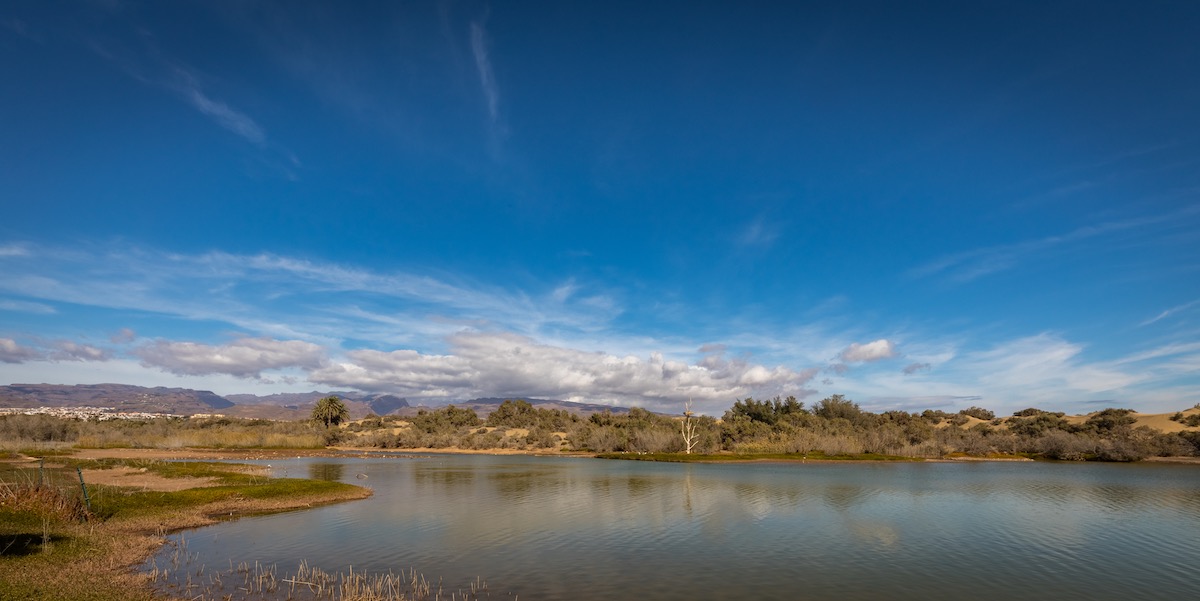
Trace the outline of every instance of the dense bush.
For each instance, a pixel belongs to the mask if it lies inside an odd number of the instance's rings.
[[[482,422],[474,410],[457,408],[453,404],[433,411],[420,410],[417,415],[410,418],[409,422],[413,428],[429,434],[455,434],[461,429],[480,425]]]
[[[1170,419],[1180,423],[1187,427],[1200,427],[1200,413],[1193,414],[1185,416],[1182,412],[1178,412],[1171,416]]]
[[[533,407],[529,402],[522,400],[505,400],[500,406],[488,416],[486,423],[490,426],[516,428],[538,428],[551,431],[564,432],[581,421],[578,417],[564,410],[537,408]]]
[[[2,415],[0,419],[0,440],[16,443],[73,442],[79,438],[79,420],[59,418],[47,415]]]
[[[989,421],[995,418],[994,412],[980,407],[973,406],[969,408],[961,410],[959,414],[975,418],[986,421]]]
[[[1028,417],[1017,417],[1011,418],[1007,421],[1008,431],[1018,436],[1031,437],[1039,437],[1050,431],[1066,431],[1071,429],[1068,421],[1064,418],[1064,414],[1059,413],[1040,412]]]
[[[1049,458],[1054,459],[1073,461],[1082,461],[1095,453],[1096,447],[1095,440],[1083,435],[1069,433],[1062,430],[1048,430],[1045,434],[1036,440],[1035,447],[1036,451]]]
[[[863,412],[857,404],[847,399],[845,399],[843,395],[835,394],[818,402],[813,411],[814,415],[828,420],[839,419],[844,419],[852,423],[862,416]]]
[[[798,401],[795,397],[789,396],[786,400],[777,397],[769,401],[758,401],[752,398],[737,400],[731,408],[725,412],[724,421],[740,418],[745,418],[752,421],[773,425],[782,420],[807,414],[803,403]]]
[[[1136,423],[1136,418],[1131,415],[1133,411],[1129,409],[1108,408],[1089,416],[1083,427],[1101,433],[1106,433],[1131,426]]]

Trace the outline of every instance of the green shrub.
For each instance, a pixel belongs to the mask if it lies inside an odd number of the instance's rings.
[[[961,410],[958,414],[972,417],[986,421],[989,421],[995,418],[994,412],[980,407],[973,406],[969,408]]]
[[[1117,429],[1131,426],[1136,423],[1136,418],[1130,415],[1134,411],[1127,409],[1107,408],[1089,417],[1085,422],[1084,427],[1099,432],[1110,432]]]

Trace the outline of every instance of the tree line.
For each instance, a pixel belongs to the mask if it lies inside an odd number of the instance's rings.
[[[694,453],[732,452],[750,454],[820,452],[829,455],[872,453],[934,459],[958,454],[983,457],[1024,455],[1069,460],[1135,461],[1152,456],[1200,456],[1200,431],[1165,433],[1137,424],[1130,409],[1109,408],[1091,415],[1081,423],[1071,423],[1064,414],[1030,407],[1003,419],[987,409],[973,407],[953,413],[938,410],[869,412],[842,395],[832,395],[808,407],[794,397],[759,400],[752,398],[737,400],[719,420],[706,416],[693,416],[681,430],[682,417],[666,416],[635,407],[625,414],[599,413],[583,418],[562,410],[537,408],[525,401],[507,401],[483,420],[473,410],[449,406],[435,410],[424,410],[412,417],[374,417],[353,425],[350,430],[358,435],[350,443],[384,448],[549,449],[598,452],[678,453],[686,451],[689,438]],[[403,429],[396,427],[402,420],[411,424]],[[1192,415],[1176,421],[1191,421]]]
[[[14,449],[31,443],[93,447],[138,446],[241,448],[251,447],[310,448],[339,445],[395,449],[442,448],[596,452],[785,454],[819,453],[837,455],[869,453],[919,458],[938,458],[959,455],[986,457],[1021,455],[1066,460],[1134,461],[1153,456],[1200,456],[1200,413],[1193,411],[1169,416],[1187,429],[1170,434],[1137,424],[1131,409],[1107,408],[1080,420],[1032,407],[1001,418],[985,408],[971,407],[954,413],[939,410],[870,412],[841,395],[832,395],[809,406],[793,397],[761,400],[750,398],[736,400],[719,420],[709,416],[667,416],[636,407],[625,413],[602,412],[584,418],[560,409],[538,408],[523,400],[507,400],[483,419],[473,410],[452,405],[407,416],[371,416],[351,423],[345,404],[334,396],[318,401],[308,421],[283,422],[226,418],[99,422],[34,415],[0,415],[0,441]]]

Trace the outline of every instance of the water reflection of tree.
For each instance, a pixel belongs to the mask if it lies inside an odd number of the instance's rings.
[[[535,486],[542,488],[548,478],[545,472],[533,470],[503,472],[488,474],[488,479],[495,487],[499,495],[509,501],[516,502],[524,501],[532,496]]]
[[[692,473],[691,466],[686,466],[685,477],[684,475],[685,493],[684,506],[686,514],[690,517],[692,516]]]
[[[828,506],[840,511],[844,511],[861,504],[871,496],[872,491],[863,486],[851,485],[831,485],[824,488],[822,496],[825,502]]]
[[[414,478],[416,482],[425,485],[437,485],[449,488],[457,488],[471,485],[475,482],[476,472],[475,468],[455,469],[440,467],[428,467],[420,466],[414,472]]]
[[[339,481],[343,478],[345,465],[341,463],[312,463],[308,465],[309,479],[329,481]]]

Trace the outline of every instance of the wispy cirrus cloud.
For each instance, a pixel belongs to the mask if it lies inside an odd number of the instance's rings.
[[[780,234],[780,225],[769,222],[766,217],[760,215],[742,227],[737,233],[734,241],[741,247],[769,247],[777,240]]]
[[[212,321],[257,334],[333,344],[348,338],[383,344],[412,344],[419,341],[438,341],[464,327],[502,328],[527,335],[599,332],[624,310],[615,294],[584,283],[570,282],[535,292],[509,289],[453,276],[374,270],[265,253],[244,255],[216,252],[197,254],[169,254],[133,247],[100,245],[82,249],[41,247],[38,259],[8,261],[4,278],[0,278],[0,294],[111,309],[145,311],[192,321]]]
[[[6,19],[0,19],[0,26],[12,32],[21,37],[39,44],[44,44],[43,36],[34,31],[26,21],[16,18],[8,18]]]
[[[902,356],[895,337],[864,339],[859,324],[844,332],[827,322],[778,326],[737,317],[697,329],[654,336],[636,326],[650,314],[633,299],[623,304],[621,292],[577,276],[523,288],[498,285],[444,273],[388,271],[268,253],[168,253],[121,244],[70,246],[23,245],[24,253],[4,259],[0,295],[54,305],[64,314],[91,308],[116,312],[139,327],[113,335],[109,349],[79,339],[69,346],[54,342],[32,344],[11,333],[0,346],[9,378],[25,378],[38,365],[80,360],[78,373],[94,373],[98,364],[128,371],[130,362],[153,374],[175,374],[194,383],[207,379],[239,392],[238,382],[298,382],[397,393],[416,398],[452,400],[477,396],[531,395],[636,405],[666,410],[691,397],[704,412],[719,413],[737,398],[816,394],[815,375],[824,368],[829,380],[820,383],[821,394],[844,393],[867,407],[889,408],[895,399],[960,399],[974,397],[993,410],[1034,402],[1067,409],[1067,403],[1116,398],[1135,408],[1142,398],[1180,403],[1196,394],[1185,386],[1200,367],[1200,348],[1185,337],[1118,358],[1088,359],[1085,344],[1054,333],[990,338],[963,331],[951,338],[931,337],[930,332],[903,331],[905,363],[893,367],[887,360]],[[696,306],[681,305],[674,310],[700,315]],[[1170,398],[1164,390],[1183,391]],[[89,334],[109,337],[110,330]]]
[[[1029,398],[1051,398],[1069,395],[1081,398],[1087,395],[1125,389],[1144,380],[1147,376],[1143,373],[1129,373],[1115,363],[1088,361],[1083,358],[1084,345],[1068,341],[1054,334],[1044,333],[999,343],[988,349],[965,354],[956,369],[965,375],[975,378],[984,389],[1005,390],[1010,395],[1025,393]]]
[[[42,303],[24,301],[8,300],[0,300],[0,311],[10,311],[37,314],[53,314],[57,312],[55,308],[49,305]]]
[[[470,22],[470,43],[481,87],[486,103],[489,118],[493,126],[498,125],[499,115],[499,91],[494,71],[492,67],[487,44],[486,33],[483,22],[479,20]]]
[[[266,132],[258,123],[246,114],[231,107],[223,101],[213,99],[202,90],[193,74],[176,66],[176,82],[172,87],[194,108],[222,127],[258,146],[263,146],[267,140]]]
[[[27,245],[18,243],[9,243],[11,244],[0,245],[0,258],[9,257],[26,257],[30,255],[31,251]]]
[[[271,140],[262,124],[245,111],[235,107],[227,98],[223,98],[212,91],[212,79],[160,47],[149,25],[134,23],[132,27],[122,32],[110,32],[110,38],[84,37],[83,44],[92,52],[132,79],[150,87],[166,90],[213,123],[252,145],[259,151],[257,159],[265,166],[289,179],[297,179],[295,171],[302,163],[291,150]]]
[[[908,271],[909,276],[915,278],[942,277],[960,283],[969,282],[988,275],[1010,269],[1035,258],[1044,260],[1047,254],[1062,247],[1095,239],[1102,239],[1124,232],[1148,231],[1152,226],[1176,227],[1184,220],[1194,221],[1200,210],[1200,205],[1192,205],[1170,213],[1107,222],[1080,227],[1064,234],[1051,236],[1004,245],[990,246],[942,256]]]
[[[1172,316],[1189,310],[1196,307],[1200,306],[1200,298],[1196,300],[1169,308],[1163,311],[1154,317],[1141,322],[1139,326],[1147,326]]]

